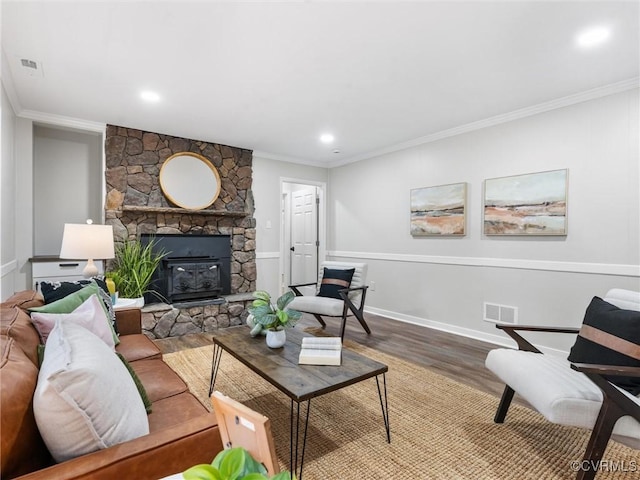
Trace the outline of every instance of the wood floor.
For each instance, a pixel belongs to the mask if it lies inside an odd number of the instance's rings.
[[[495,345],[468,338],[424,327],[397,321],[367,313],[365,317],[372,333],[368,336],[354,318],[348,318],[345,338],[369,347],[418,364],[451,378],[499,397],[505,385],[484,367],[484,361],[489,350],[497,347]],[[205,333],[155,340],[162,352],[167,353],[211,344],[211,334]],[[340,320],[328,318],[325,332],[330,335],[339,336]],[[321,327],[311,315],[305,315],[296,328]],[[516,395],[513,401],[524,405],[527,404]]]

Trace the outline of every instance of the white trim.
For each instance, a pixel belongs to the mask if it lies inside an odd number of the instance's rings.
[[[486,267],[549,271],[620,276],[640,277],[640,265],[609,264],[597,263],[570,262],[503,258],[466,257],[440,256],[409,254],[381,253],[337,251],[330,251],[326,253],[330,257],[339,257],[402,262],[457,265],[476,267]]]
[[[17,260],[16,261],[15,259],[5,264],[1,265],[0,266],[0,277],[4,277],[6,275],[16,270],[18,265]]]
[[[516,343],[508,337],[499,335],[485,333],[480,331],[413,316],[390,311],[373,307],[365,307],[365,312],[402,322],[433,329],[489,343],[503,347],[512,348],[516,348]],[[544,353],[565,358],[568,356],[568,352],[539,345],[533,345]]]
[[[98,122],[94,122],[75,118],[29,110],[23,110],[18,115],[19,117],[28,119],[37,122],[89,132],[93,132],[105,135],[106,133],[106,124]]]
[[[280,257],[280,252],[274,251],[276,252],[256,252],[256,259],[279,259]]]
[[[458,135],[505,123],[569,106],[640,87],[640,76],[629,79],[549,101],[503,114],[498,115],[438,132],[360,155],[325,164],[328,169],[392,153]]]

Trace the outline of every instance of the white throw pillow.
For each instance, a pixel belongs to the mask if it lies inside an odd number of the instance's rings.
[[[53,457],[58,463],[145,435],[149,433],[148,420],[144,405],[133,380],[122,362],[101,339],[83,327],[71,322],[65,322],[57,319],[49,335],[34,397],[34,413],[40,433]]]
[[[43,343],[47,343],[47,338],[53,327],[56,320],[78,324],[95,334],[100,338],[113,350],[115,350],[115,342],[113,332],[101,301],[96,294],[93,294],[72,312],[60,314],[33,312],[31,314],[31,319],[39,333]]]

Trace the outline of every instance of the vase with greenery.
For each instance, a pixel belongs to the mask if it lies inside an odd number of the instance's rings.
[[[115,257],[111,270],[108,274],[116,284],[119,298],[143,298],[146,293],[154,293],[149,287],[154,273],[160,262],[168,253],[161,249],[156,249],[156,240],[151,240],[145,245],[138,239],[130,239],[116,246]]]
[[[248,310],[252,317],[250,324],[253,324],[251,332],[251,336],[256,336],[263,330],[267,330],[267,344],[273,348],[277,348],[283,345],[286,338],[284,328],[293,327],[302,315],[302,313],[296,310],[288,308],[289,303],[295,298],[295,294],[290,290],[278,298],[275,304],[272,302],[270,294],[265,291],[256,291],[253,295],[255,299]]]
[[[290,472],[283,472],[271,477],[266,476],[268,473],[264,465],[256,461],[247,450],[241,447],[222,450],[210,464],[203,464],[194,466],[182,473],[184,480],[291,480]]]

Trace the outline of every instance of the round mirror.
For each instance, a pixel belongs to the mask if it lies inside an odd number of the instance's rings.
[[[203,156],[189,152],[180,152],[169,157],[162,165],[159,176],[159,180],[162,191],[169,201],[180,207],[191,210],[201,210],[212,204],[219,196],[221,185],[220,179],[217,169]]]

